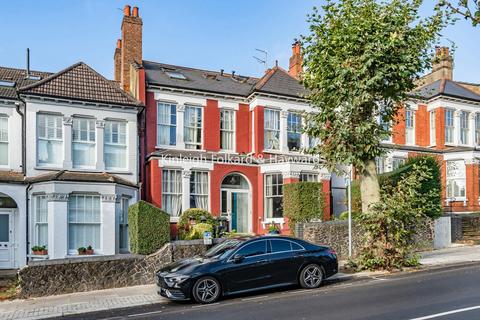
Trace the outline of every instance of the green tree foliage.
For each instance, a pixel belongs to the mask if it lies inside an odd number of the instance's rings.
[[[311,136],[319,138],[321,142],[309,152],[323,156],[330,170],[336,170],[337,163],[352,164],[359,170],[362,194],[362,206],[364,210],[380,199],[380,193],[374,159],[384,153],[380,142],[391,133],[390,125],[381,125],[379,119],[385,124],[394,123],[397,112],[409,94],[414,88],[420,73],[431,66],[431,51],[445,23],[444,14],[439,10],[431,17],[421,18],[418,13],[423,0],[342,0],[338,1],[328,0],[322,11],[315,9],[308,19],[310,26],[310,34],[302,38],[305,71],[302,77],[303,84],[309,89],[309,98],[316,111],[308,116],[306,132]]]
[[[161,248],[162,246],[170,241],[170,217],[167,213],[145,201],[140,201],[129,207],[128,212],[129,229],[130,249],[131,253],[143,254],[147,255],[153,253]]]
[[[195,221],[195,224],[206,223],[212,226],[215,226],[217,222],[210,212],[202,209],[194,208],[190,208],[192,209],[188,209],[182,213],[177,224],[179,236],[180,239],[187,239],[190,231],[190,220]]]
[[[435,174],[435,168],[428,164],[429,160],[412,162],[409,174],[403,174],[393,183],[385,183],[380,202],[373,205],[369,211],[360,213],[357,220],[365,232],[363,246],[356,262],[359,269],[397,269],[418,264],[417,258],[413,253],[414,245],[413,241],[416,230],[421,227],[428,215],[440,211],[440,201],[430,202],[437,198],[440,192],[438,188],[433,188],[426,190],[422,187],[429,184]]]
[[[454,1],[446,0],[440,0],[438,4],[440,8],[445,7],[448,13],[458,15],[462,17],[467,20],[471,21],[472,25],[475,27],[480,24],[480,1],[476,0],[458,0]]]
[[[322,183],[318,182],[299,182],[295,183],[285,184],[283,188],[283,207],[284,215],[289,221],[289,226],[291,230],[294,230],[295,224],[299,223],[312,221],[314,219],[323,219],[323,212],[325,205],[325,197],[322,188]]]

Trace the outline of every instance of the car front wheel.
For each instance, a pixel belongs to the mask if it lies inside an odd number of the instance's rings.
[[[221,293],[221,289],[220,284],[215,278],[211,277],[202,277],[196,281],[193,290],[193,296],[196,302],[203,304],[207,304],[215,302],[219,299]]]
[[[308,289],[314,289],[319,287],[322,283],[323,277],[323,273],[322,269],[319,265],[315,264],[309,264],[303,268],[300,274],[300,284],[303,288]]]

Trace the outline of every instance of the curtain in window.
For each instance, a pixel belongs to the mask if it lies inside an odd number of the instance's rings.
[[[455,161],[447,161],[446,166],[446,181],[447,197],[451,198],[452,197],[465,197],[466,193],[466,169],[464,160],[457,160]]]
[[[172,104],[158,103],[157,108],[157,145],[176,145],[176,105]]]
[[[101,212],[100,209],[100,197],[92,195],[70,195],[69,199],[68,222],[68,236],[69,250],[76,250],[80,247],[87,247],[91,245],[95,250],[100,249]]]
[[[280,113],[278,110],[264,109],[264,148],[268,150],[278,150],[280,146],[279,140],[280,134]]]
[[[34,244],[38,246],[44,246],[48,247],[48,212],[47,205],[46,196],[42,195],[43,196],[35,196],[35,223]]]
[[[220,114],[220,127],[221,135],[220,140],[221,138],[220,144],[222,150],[233,150],[234,146],[234,110],[222,110]]]
[[[126,132],[126,122],[106,121],[105,125],[104,138],[104,157],[106,169],[126,169],[127,165],[127,155]]]
[[[282,174],[266,174],[265,177],[265,214],[266,218],[283,218],[283,178]]]
[[[202,123],[202,117],[201,108],[197,107],[187,106],[185,109],[185,114],[184,139],[187,149],[200,149],[201,145]]]
[[[73,157],[73,163],[74,167],[79,167],[86,166],[91,167],[95,165],[95,119],[77,118],[73,119],[72,143]]]
[[[288,113],[287,124],[287,139],[288,149],[294,151],[298,151],[301,147],[301,141],[302,123],[302,119],[300,115],[298,114],[292,113]]]
[[[180,215],[182,208],[182,170],[163,169],[162,172],[162,209],[169,214],[174,217],[178,217]]]
[[[8,119],[6,116],[0,115],[0,165],[8,165]]]
[[[198,208],[208,210],[208,172],[196,171],[192,171],[190,178],[190,206],[193,208]]]
[[[469,113],[464,111],[460,113],[460,143],[463,144],[467,144],[469,143],[468,139],[469,133],[469,122],[468,117],[469,119]]]
[[[37,157],[38,165],[51,166],[62,166],[63,152],[62,148],[63,143],[62,134],[62,117],[55,115],[39,114],[37,117],[37,129],[38,133],[37,142]]]

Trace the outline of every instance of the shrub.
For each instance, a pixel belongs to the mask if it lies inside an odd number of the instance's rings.
[[[289,219],[289,226],[291,230],[294,230],[295,224],[298,223],[308,222],[314,219],[322,219],[324,207],[325,207],[324,194],[322,190],[322,183],[318,182],[299,182],[295,183],[285,184],[283,188],[283,206],[284,216]]]
[[[170,240],[170,217],[167,213],[145,201],[140,201],[129,207],[128,214],[129,227],[130,247],[130,252],[144,255],[153,253],[159,249]]]
[[[211,224],[205,223],[198,223],[193,226],[193,227],[186,236],[186,240],[203,239],[204,233],[204,232],[208,231],[213,232],[213,227]]]
[[[184,240],[188,236],[189,230],[189,221],[194,219],[197,224],[204,222],[212,226],[216,226],[217,222],[215,218],[211,214],[211,213],[203,209],[192,208],[188,209],[182,213],[179,219],[178,226],[177,224],[178,230],[179,238]]]

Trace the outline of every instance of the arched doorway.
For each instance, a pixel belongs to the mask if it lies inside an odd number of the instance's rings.
[[[14,234],[15,236],[14,230],[15,226],[14,225],[14,215],[17,209],[17,205],[15,201],[7,195],[0,193],[0,269],[8,269],[13,268],[15,259],[14,254],[14,241],[15,243]]]
[[[221,211],[223,216],[228,216],[230,223],[230,229],[240,233],[252,233],[252,219],[251,189],[247,179],[242,175],[238,173],[233,173],[226,176],[223,180],[221,186]]]

